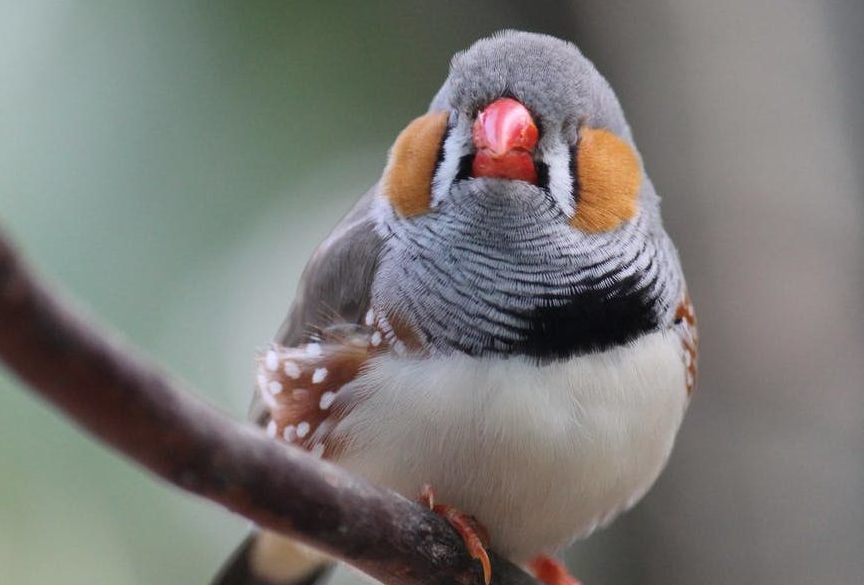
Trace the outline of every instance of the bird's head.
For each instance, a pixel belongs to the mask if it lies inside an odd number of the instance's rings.
[[[607,82],[573,44],[549,36],[509,31],[480,41],[453,58],[449,77],[433,101],[428,113],[412,121],[395,141],[380,188],[398,216],[408,218],[433,212],[465,196],[497,198],[503,206],[513,199],[551,198],[569,226],[586,233],[608,232],[637,217],[645,185],[642,166],[618,101]]]
[[[378,188],[377,218],[380,234],[388,240],[376,285],[381,301],[428,333],[425,337],[471,353],[518,352],[542,356],[563,355],[624,341],[666,318],[680,283],[678,261],[660,222],[657,197],[645,172],[617,98],[607,82],[573,44],[546,35],[509,31],[481,40],[453,58],[449,75],[426,114],[409,123],[396,140]]]

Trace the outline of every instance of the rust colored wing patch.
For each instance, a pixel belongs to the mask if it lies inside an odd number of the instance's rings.
[[[430,210],[432,182],[443,138],[447,128],[448,116],[446,112],[432,112],[413,120],[400,134],[391,148],[390,157],[382,178],[381,185],[382,193],[387,197],[398,214],[403,217],[411,217],[425,213]]]
[[[336,447],[328,441],[330,429],[350,410],[350,406],[338,401],[340,391],[355,378],[376,350],[371,344],[371,334],[360,334],[337,341],[316,341],[295,348],[273,345],[257,358],[258,371],[257,382],[259,395],[269,414],[266,430],[269,435],[306,449],[317,456],[331,458]]]
[[[681,338],[686,369],[686,383],[688,396],[692,394],[695,387],[697,372],[698,350],[698,332],[695,312],[690,297],[686,295],[676,309],[674,324]]]
[[[418,352],[414,337],[406,336],[404,342],[388,321],[370,310],[366,315],[363,325],[342,324],[329,327],[321,332],[315,340],[298,347],[289,347],[273,344],[257,358],[257,387],[260,399],[266,410],[263,421],[270,436],[307,449],[314,455],[330,459],[336,458],[343,448],[332,437],[332,431],[365,394],[347,391],[372,357],[387,352],[403,355]],[[400,331],[403,335],[408,331],[403,327]]]
[[[642,171],[638,157],[629,144],[608,130],[603,129],[583,128],[580,133],[576,159],[576,170],[578,190],[575,213],[571,221],[572,226],[584,232],[606,232],[616,228],[625,221],[635,216],[638,208],[637,198],[642,184]]]

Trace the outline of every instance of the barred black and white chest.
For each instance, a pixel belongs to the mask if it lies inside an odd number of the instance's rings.
[[[472,356],[526,356],[543,363],[610,349],[669,326],[683,293],[683,281],[675,252],[663,231],[646,235],[651,228],[647,215],[597,244],[597,236],[573,231],[549,195],[528,198],[509,191],[506,182],[489,192],[472,183],[455,186],[450,198],[431,216],[418,217],[406,225],[382,202],[377,227],[385,241],[372,291],[372,307],[380,314],[412,328],[425,345],[436,354],[461,353]]]

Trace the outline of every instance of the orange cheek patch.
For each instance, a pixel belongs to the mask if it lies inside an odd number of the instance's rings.
[[[616,228],[625,221],[634,217],[638,209],[637,197],[642,183],[642,173],[638,158],[633,150],[628,144],[613,133],[604,129],[582,128],[576,160],[576,167],[579,190],[575,214],[571,220],[571,226],[585,232],[605,232]]]
[[[382,192],[389,200],[398,214],[404,217],[412,217],[429,211],[431,203],[431,187],[439,151],[447,127],[448,117],[447,112],[437,112],[424,115],[412,121],[400,134],[391,148],[390,157],[382,178]]]

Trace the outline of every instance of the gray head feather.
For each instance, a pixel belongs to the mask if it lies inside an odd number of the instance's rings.
[[[564,134],[575,135],[574,129],[584,122],[593,127],[604,127],[629,140],[631,136],[618,100],[608,83],[574,44],[548,35],[507,30],[478,41],[468,49],[455,55],[452,60],[449,77],[433,100],[430,110],[454,110],[473,113],[497,97],[510,96],[528,105],[544,124],[544,134],[549,135],[559,131]]]

